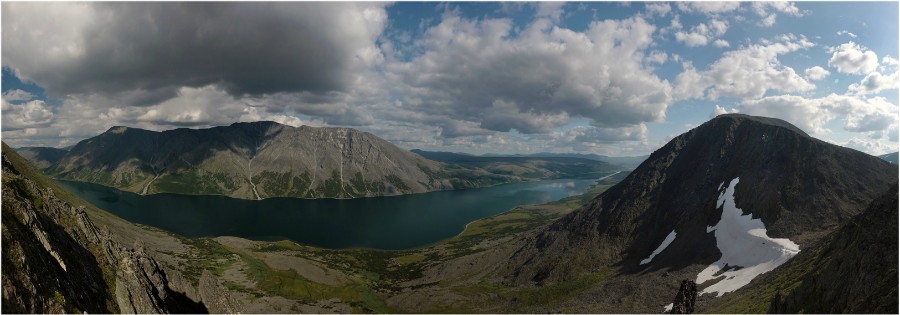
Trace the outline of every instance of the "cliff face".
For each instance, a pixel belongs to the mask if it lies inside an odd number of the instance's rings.
[[[449,181],[439,176],[440,164],[399,148],[370,134],[347,128],[316,128],[305,126],[296,128],[271,122],[256,122],[204,129],[179,129],[159,132],[123,127],[114,127],[99,136],[82,141],[46,172],[60,178],[98,183],[124,190],[143,194],[162,192],[190,194],[215,194],[247,199],[272,197],[343,198],[414,193],[453,188]]]
[[[207,283],[195,289],[177,272],[164,267],[145,251],[140,241],[130,247],[119,243],[106,227],[95,225],[86,211],[97,211],[78,206],[67,196],[57,196],[61,189],[31,166],[3,143],[2,160],[2,223],[3,256],[2,281],[2,312],[7,313],[72,313],[79,312],[102,313],[164,313],[177,312],[204,313],[208,310],[223,312],[235,312],[234,305],[224,305],[219,301],[205,301],[201,296],[210,296],[209,292],[218,292],[218,300],[225,296],[218,284]]]

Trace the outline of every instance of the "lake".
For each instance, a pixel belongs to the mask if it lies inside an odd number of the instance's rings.
[[[422,247],[452,237],[463,231],[466,224],[475,220],[504,212],[519,205],[544,203],[583,193],[595,180],[551,180],[505,184],[486,188],[433,192],[409,195],[347,199],[319,199],[273,198],[258,200],[237,199],[221,196],[202,196],[171,194],[157,194],[144,196],[95,184],[58,180],[59,184],[94,205],[129,221],[156,227],[189,237],[234,236],[255,240],[270,241],[288,239],[303,244],[332,249],[357,247],[396,250]]]

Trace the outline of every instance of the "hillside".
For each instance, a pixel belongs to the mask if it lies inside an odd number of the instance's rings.
[[[21,156],[30,162],[36,167],[40,169],[45,169],[55,164],[65,156],[69,150],[47,147],[24,147],[16,149],[16,152]]]
[[[283,196],[314,198],[322,197],[341,198],[412,193],[454,188],[448,179],[439,177],[440,165],[399,148],[370,134],[346,128],[316,128],[305,126],[296,128],[271,122],[256,122],[204,129],[178,129],[160,132],[116,126],[99,136],[82,141],[56,164],[47,169],[47,173],[58,178],[98,183],[127,191],[146,194],[166,192],[188,194],[214,194],[249,199]]]
[[[576,211],[551,224],[516,251],[502,272],[509,285],[542,285],[587,277],[604,268],[615,268],[625,283],[640,294],[624,295],[621,284],[607,283],[592,290],[593,294],[611,294],[610,299],[623,298],[635,303],[612,306],[601,302],[587,303],[602,311],[639,312],[658,312],[673,297],[679,283],[673,278],[696,279],[705,297],[727,294],[743,286],[757,275],[771,270],[811,246],[858,214],[888,187],[897,182],[897,167],[867,154],[814,139],[792,125],[777,119],[732,114],[720,116],[674,139],[654,153],[624,180]],[[663,274],[673,281],[660,283],[657,277]]]

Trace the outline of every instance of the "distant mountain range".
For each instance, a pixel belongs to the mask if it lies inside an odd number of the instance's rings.
[[[479,187],[501,183],[554,178],[595,178],[621,169],[605,162],[584,159],[534,158],[495,159],[495,163],[471,164],[430,160],[395,146],[371,134],[347,128],[292,127],[272,122],[255,122],[203,129],[178,129],[160,132],[124,127],[114,127],[100,135],[80,142],[68,151],[50,148],[22,148],[22,154],[50,175],[62,179],[96,183],[142,194],[167,193],[222,195],[247,199],[258,199],[271,197],[342,198],[403,194],[452,189]]]
[[[894,164],[900,164],[900,155],[898,155],[898,152],[893,152],[895,153],[890,153],[878,156],[880,158]]]
[[[674,297],[681,279],[696,280],[701,295],[715,297],[748,286],[766,292],[760,309],[732,309],[723,312],[812,311],[896,312],[896,225],[865,224],[869,230],[852,226],[872,219],[858,216],[894,185],[893,196],[896,201],[897,166],[867,154],[818,140],[782,120],[734,114],[720,116],[674,139],[656,151],[624,180],[584,206],[547,227],[513,254],[502,273],[510,283],[521,285],[559,283],[583,278],[605,268],[615,268],[620,275],[591,291],[607,300],[637,299],[647,306],[613,307],[606,303],[588,302],[585,310],[595,309],[618,312],[659,312]],[[856,301],[873,301],[869,305],[858,303],[852,308],[803,308],[798,304],[822,300],[807,294],[825,290],[853,291]],[[853,244],[879,244],[889,241],[882,255],[894,257],[893,263],[880,264],[869,259],[859,263],[872,269],[839,266],[828,262],[829,257],[855,263],[864,255]],[[779,274],[794,273],[789,276],[804,284],[800,289],[787,283],[770,291],[764,282],[752,282],[755,277],[773,270]],[[799,253],[839,273],[840,277],[805,266],[800,271],[777,268]],[[704,298],[699,308],[728,309],[721,299]],[[883,285],[892,291],[875,291],[867,287]],[[895,200],[890,210],[896,223],[897,204]],[[774,299],[783,299],[782,304],[768,304]],[[891,297],[883,299],[877,296],[891,293]],[[872,281],[857,281],[861,276]],[[733,305],[745,305],[731,299]]]
[[[563,157],[580,158],[601,161],[611,164],[620,166],[627,169],[634,169],[649,157],[649,155],[616,157],[595,154],[573,153],[558,153],[540,152],[542,153],[524,154],[520,154],[508,155],[515,157]],[[486,154],[483,156],[502,156],[504,155],[492,154]]]
[[[49,147],[23,147],[15,150],[21,156],[29,161],[35,166],[41,169],[45,169],[56,163],[66,155],[69,150]]]
[[[649,156],[612,157],[603,155],[575,153],[551,153],[545,152],[529,154],[499,154],[489,153],[481,155],[476,155],[464,153],[431,151],[427,151],[416,149],[411,151],[429,159],[446,162],[455,162],[459,161],[472,162],[477,162],[499,161],[492,158],[574,158],[600,161],[626,169],[634,169]]]
[[[503,235],[482,248],[460,248],[465,253],[442,260],[405,252],[395,256],[360,249],[325,251],[328,263],[351,271],[351,261],[366,267],[360,277],[387,275],[368,271],[371,266],[394,266],[391,261],[402,259],[422,260],[429,267],[420,271],[394,270],[414,278],[408,287],[370,291],[374,299],[413,301],[412,310],[430,310],[416,302],[451,301],[471,305],[473,310],[527,310],[539,313],[660,313],[670,309],[683,311],[686,298],[697,313],[898,313],[898,166],[867,154],[821,141],[778,119],[730,114],[721,115],[670,141],[618,183],[578,209],[549,224]],[[9,313],[204,313],[254,312],[240,308],[227,284],[215,270],[220,260],[234,259],[250,272],[287,274],[267,279],[302,279],[300,290],[324,288],[286,268],[315,265],[304,256],[277,256],[281,251],[310,252],[319,250],[287,242],[257,243],[267,248],[260,257],[285,257],[277,271],[252,256],[253,245],[233,254],[215,240],[180,238],[159,230],[133,225],[82,201],[33,168],[3,144],[3,311]],[[218,149],[208,161],[238,159],[248,134],[266,135],[248,161],[279,161],[276,148],[281,134],[299,137],[304,133],[251,124],[229,129],[213,141],[175,143],[152,152],[140,151],[124,141],[153,139],[144,130],[128,136],[129,131],[113,127],[111,135],[85,140],[71,152],[95,148],[96,155],[69,153],[52,167],[77,164],[126,179],[130,166],[145,159],[159,179],[199,167],[180,168],[160,161],[194,157],[189,148]],[[569,158],[478,157],[438,154],[433,162],[401,149],[420,167],[435,166],[444,172],[488,172],[502,166],[542,165],[549,172]],[[340,299],[343,291],[319,290],[309,303]],[[356,134],[347,136],[356,147],[378,142]],[[360,281],[341,290],[358,290],[366,285]],[[192,264],[190,260],[205,256],[216,258]],[[254,296],[253,299],[285,299],[280,296]],[[445,273],[448,281],[437,281],[436,273]],[[347,158],[358,164],[377,160]],[[314,139],[340,131],[328,129]],[[281,281],[268,284],[282,292]],[[149,241],[156,250],[145,249],[144,242]],[[333,164],[354,169],[352,164]],[[109,163],[93,166],[90,161]]]

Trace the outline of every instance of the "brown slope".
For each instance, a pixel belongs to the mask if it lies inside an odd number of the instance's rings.
[[[138,193],[170,192],[188,194],[218,194],[248,199],[284,196],[316,198],[321,197],[343,198],[423,192],[451,188],[450,184],[434,176],[440,165],[391,144],[370,134],[347,128],[317,128],[305,126],[296,128],[271,122],[256,122],[204,129],[179,129],[159,132],[123,127],[114,127],[99,136],[80,142],[56,165],[48,169],[48,173],[61,178],[92,182]]]
[[[555,281],[570,279],[605,266],[620,265],[626,273],[665,267],[679,269],[691,265],[712,263],[720,257],[713,235],[706,232],[706,226],[715,225],[722,211],[716,209],[717,189],[724,182],[740,176],[736,191],[737,206],[765,222],[770,237],[789,238],[805,248],[858,213],[888,185],[897,181],[897,167],[867,154],[814,139],[788,123],[775,119],[732,114],[720,116],[674,139],[655,152],[623,181],[578,210],[552,224],[514,254],[506,268],[507,277],[515,283]],[[679,237],[649,265],[639,266],[638,262],[654,250],[673,229]]]

